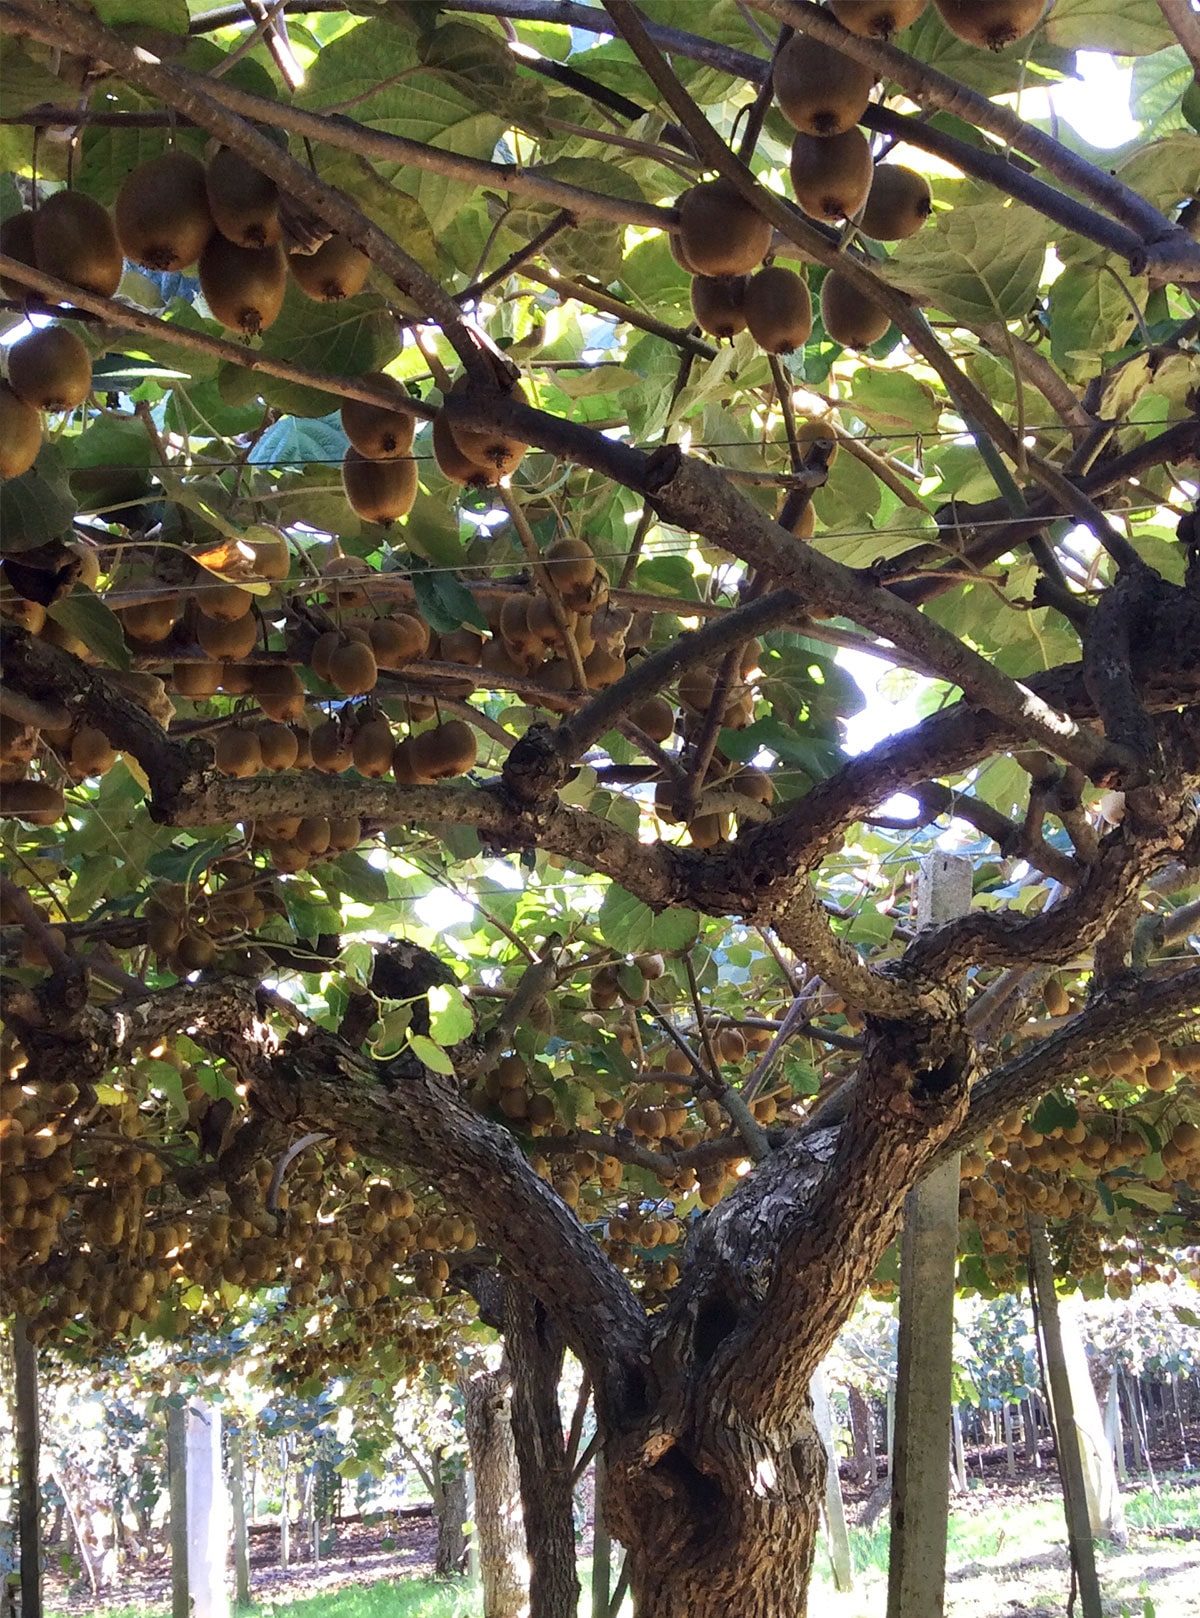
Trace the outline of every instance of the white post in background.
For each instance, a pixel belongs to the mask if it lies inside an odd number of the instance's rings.
[[[1128,1533],[1114,1460],[1087,1361],[1081,1317],[1082,1301],[1078,1293],[1065,1295],[1057,1300],[1063,1353],[1070,1385],[1074,1424],[1081,1454],[1088,1515],[1093,1536],[1126,1544]]]
[[[186,1410],[186,1491],[188,1582],[192,1618],[229,1618],[230,1604],[225,1580],[230,1547],[230,1516],[222,1469],[220,1411],[198,1399],[191,1399]]]
[[[830,1556],[835,1585],[840,1591],[849,1591],[853,1586],[852,1559],[841,1488],[837,1454],[833,1439],[833,1419],[823,1369],[819,1366],[812,1379],[811,1390],[815,1423],[826,1453],[827,1463],[824,1514]]]
[[[1116,1474],[1119,1482],[1125,1482],[1127,1475],[1123,1427],[1120,1406],[1118,1372],[1115,1366],[1110,1373],[1106,1402],[1105,1419],[1106,1438],[1114,1458]]]
[[[901,1249],[900,1301],[887,1618],[941,1618],[944,1610],[951,1432],[952,1345],[958,1245],[960,1156],[957,1152],[931,1172],[906,1198]],[[938,852],[923,860],[918,895],[918,928],[937,925],[967,913],[972,899],[972,865],[968,859]]]

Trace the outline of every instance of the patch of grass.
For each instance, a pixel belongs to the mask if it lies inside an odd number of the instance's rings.
[[[352,1587],[294,1600],[262,1603],[243,1610],[246,1618],[478,1618],[479,1596],[476,1586],[446,1583],[425,1579],[386,1580],[362,1587]],[[169,1606],[133,1606],[106,1610],[103,1618],[169,1618]],[[45,1618],[67,1618],[63,1613],[48,1612]]]

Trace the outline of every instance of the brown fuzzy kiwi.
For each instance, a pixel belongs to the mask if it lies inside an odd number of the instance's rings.
[[[331,832],[329,820],[322,816],[310,816],[302,819],[292,840],[301,851],[312,856],[322,855],[328,850]]]
[[[332,556],[322,563],[320,570],[329,599],[334,605],[343,608],[366,608],[371,600],[362,585],[353,583],[354,579],[363,580],[373,576],[373,569],[364,558],[340,555]]]
[[[248,249],[262,249],[280,244],[283,233],[279,213],[279,194],[276,182],[256,168],[238,153],[229,148],[221,148],[208,163],[205,176],[209,208],[216,227],[229,242]]]
[[[237,778],[248,778],[256,775],[263,766],[261,747],[255,730],[238,726],[228,726],[219,731],[216,738],[214,750],[214,765],[219,772]]]
[[[1070,1008],[1070,998],[1060,979],[1052,977],[1047,980],[1043,992],[1043,1000],[1047,1013],[1054,1018],[1066,1015]]]
[[[702,330],[720,339],[730,339],[746,329],[747,321],[743,306],[747,281],[745,276],[727,277],[695,276],[691,282],[690,299],[694,318]]]
[[[0,382],[0,480],[20,477],[32,467],[40,450],[42,439],[42,419],[37,407],[23,399],[5,382]]]
[[[354,296],[364,288],[370,269],[370,259],[343,236],[335,232],[314,254],[289,253],[289,264],[292,276],[300,290],[311,299],[322,302],[337,302]]]
[[[688,823],[688,833],[693,846],[702,850],[707,850],[717,846],[723,839],[728,829],[728,817],[713,813],[709,813],[699,816]]]
[[[287,281],[287,256],[278,245],[259,248],[246,248],[233,243],[215,231],[200,256],[199,277],[202,291],[214,318],[228,330],[239,332],[245,337],[254,337],[269,328],[277,318],[283,303]]]
[[[829,0],[829,8],[845,29],[859,37],[888,39],[916,21],[926,9],[927,0]]]
[[[805,35],[794,35],[777,55],[772,76],[773,93],[785,117],[795,130],[824,138],[840,134],[857,124],[867,107],[874,80],[873,71],[829,45]]]
[[[262,710],[271,719],[283,725],[294,722],[302,716],[305,708],[305,691],[299,676],[294,668],[286,664],[262,664],[254,666],[251,678],[251,692]]]
[[[1046,9],[1045,0],[934,0],[937,9],[949,29],[959,38],[970,44],[997,51],[1027,36],[1037,25]]]
[[[90,355],[81,340],[63,325],[52,325],[35,331],[12,346],[8,353],[8,380],[13,391],[28,403],[42,410],[55,412],[76,409],[87,397],[92,387],[92,365]]]
[[[338,720],[328,719],[317,725],[311,734],[310,742],[313,767],[325,773],[342,773],[349,769],[353,763],[352,744]]]
[[[391,771],[396,742],[386,718],[378,717],[366,721],[358,726],[354,734],[352,752],[354,765],[360,774],[370,778],[380,778]]]
[[[903,165],[887,163],[876,167],[867,201],[861,219],[861,229],[865,235],[879,241],[891,242],[906,239],[920,230],[932,212],[931,186],[925,176]]]
[[[753,275],[746,289],[743,305],[747,325],[754,340],[767,353],[786,354],[804,346],[812,332],[813,320],[812,303],[807,284],[803,277],[785,266],[773,265]]]
[[[629,719],[654,740],[660,744],[666,742],[675,730],[675,712],[669,701],[661,696],[654,696],[641,703],[630,712]]]
[[[362,823],[357,817],[332,818],[329,823],[330,829],[330,850],[337,852],[345,852],[355,849],[362,840]]]
[[[251,613],[238,620],[220,620],[198,615],[195,624],[196,639],[206,655],[215,660],[239,662],[253,652],[258,636],[258,622]]]
[[[6,785],[0,797],[0,816],[18,818],[32,825],[51,825],[60,820],[64,812],[64,799],[62,789],[47,782],[28,780],[20,780]]]
[[[626,661],[623,654],[611,651],[598,643],[583,663],[588,689],[594,691],[603,690],[616,683],[626,672]]]
[[[475,630],[464,625],[457,629],[441,636],[438,651],[441,660],[466,667],[479,667],[484,644],[483,636]]]
[[[770,249],[772,230],[770,223],[758,213],[729,180],[722,178],[692,187],[677,200],[679,220],[678,230],[682,255],[694,273],[710,276],[729,276],[749,273],[760,263]]]
[[[801,133],[793,141],[790,164],[793,191],[799,207],[812,218],[835,222],[856,215],[869,195],[873,171],[873,161],[867,137],[857,128],[852,128],[839,135],[826,139]]]
[[[764,805],[772,804],[775,796],[774,784],[768,773],[754,766],[744,765],[736,772],[730,783],[731,790],[740,796]]]
[[[485,470],[490,483],[494,484],[515,472],[529,446],[502,430],[473,428],[448,422],[451,435],[462,455]],[[527,403],[525,391],[518,382],[511,382],[501,390],[519,403]],[[461,396],[469,392],[469,379],[464,372],[453,384],[450,391],[452,396]]]
[[[229,622],[240,620],[250,613],[254,599],[250,592],[235,584],[221,580],[203,569],[193,591],[193,598],[199,613],[208,618]]]
[[[415,503],[418,490],[417,462],[410,457],[385,460],[368,460],[352,447],[346,451],[342,470],[343,484],[347,499],[355,513],[365,521],[387,525],[408,515]]]
[[[822,285],[820,302],[822,318],[826,332],[833,340],[847,347],[859,349],[870,347],[886,334],[891,324],[891,316],[841,272],[829,271]]]
[[[139,603],[120,609],[119,615],[126,633],[136,640],[156,645],[168,637],[182,613],[182,601],[178,594],[171,592],[145,602]]]
[[[441,724],[415,738],[412,751],[413,769],[426,780],[438,780],[464,775],[473,767],[477,758],[477,739],[471,727],[461,720],[452,720]]]
[[[319,635],[313,643],[309,653],[309,661],[314,673],[322,680],[328,683],[330,678],[329,667],[329,660],[335,650],[341,643],[341,634],[335,630],[328,630]]]
[[[287,578],[291,568],[291,554],[286,534],[279,530],[272,530],[266,525],[259,525],[258,531],[267,533],[269,537],[262,539],[245,538],[244,543],[249,544],[254,554],[254,571],[259,577],[276,583]]]
[[[378,668],[370,644],[348,639],[335,649],[329,660],[330,682],[344,695],[348,696],[365,694],[375,687],[378,677]]]
[[[36,211],[33,222],[33,240],[36,266],[45,273],[100,297],[111,297],[117,290],[123,271],[123,255],[112,220],[107,210],[95,199],[74,191],[62,191],[47,198]]]
[[[440,413],[434,420],[432,430],[432,445],[436,462],[440,470],[447,479],[458,485],[474,487],[487,487],[492,481],[490,470],[474,461],[462,451],[451,430],[448,418]]]
[[[576,612],[590,611],[595,603],[595,586],[599,570],[593,551],[586,540],[572,536],[563,536],[552,544],[546,553],[545,560],[548,571],[566,607]]]
[[[416,785],[427,784],[429,778],[419,773],[414,756],[416,738],[408,737],[397,742],[393,756],[392,767],[396,782],[401,785]]]
[[[408,393],[396,379],[381,372],[367,372],[356,380],[395,398],[397,406],[393,409],[348,398],[341,407],[341,424],[354,449],[368,459],[387,459],[410,454],[414,437],[415,417],[407,407]]]
[[[0,253],[30,268],[35,267],[33,224],[34,215],[31,210],[25,209],[0,222]],[[0,277],[0,291],[4,296],[21,302],[33,294],[31,289],[22,283],[11,278]]]
[[[272,720],[260,724],[256,728],[264,768],[271,771],[283,771],[296,767],[299,752],[299,741],[295,732],[288,725]]]
[[[114,209],[116,230],[125,255],[133,262],[159,272],[179,271],[198,261],[215,228],[207,197],[204,166],[195,156],[177,149],[152,159],[133,170],[121,186]]]
[[[117,754],[106,735],[95,726],[84,724],[76,730],[71,740],[69,751],[69,766],[73,777],[79,780],[106,774],[116,761]]]
[[[379,668],[387,670],[397,670],[428,653],[430,642],[430,630],[423,620],[414,613],[399,612],[390,617],[377,620],[369,625],[367,633]]]

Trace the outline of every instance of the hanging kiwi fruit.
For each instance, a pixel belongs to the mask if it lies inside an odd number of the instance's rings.
[[[1038,24],[1046,8],[1045,0],[934,0],[936,8],[949,29],[959,38],[968,43],[996,51],[1026,37]]]
[[[33,233],[33,212],[28,209],[23,209],[0,222],[0,253],[30,268],[35,268],[35,259]],[[13,279],[0,276],[0,294],[21,303],[31,295],[31,289],[24,284]]]
[[[776,59],[772,77],[773,91],[781,111],[795,130],[823,138],[839,135],[858,123],[866,109],[874,82],[874,72],[833,47],[801,33],[788,40]]]
[[[438,725],[414,738],[411,753],[411,760],[414,771],[424,780],[433,781],[465,775],[473,768],[477,758],[477,743],[475,733],[463,720],[451,720]]]
[[[263,766],[261,748],[256,730],[238,725],[224,727],[218,731],[214,746],[214,766],[220,773],[237,778],[250,778],[257,774]]]
[[[99,297],[111,297],[117,290],[123,271],[123,255],[112,220],[107,210],[92,198],[71,189],[53,194],[41,203],[33,217],[32,229],[35,264],[43,272]]]
[[[287,256],[278,245],[257,248],[235,245],[219,232],[214,232],[199,257],[199,274],[201,289],[215,319],[228,330],[239,332],[245,339],[258,336],[273,324],[282,308],[287,282]]]
[[[828,0],[828,7],[846,30],[862,38],[888,39],[916,21],[926,9],[928,0]]]
[[[790,172],[795,199],[802,210],[812,218],[833,222],[855,216],[865,203],[870,191],[874,166],[869,143],[862,131],[855,127],[827,139],[799,132],[793,141],[790,163]]]
[[[92,387],[92,362],[86,347],[76,335],[65,327],[55,324],[37,330],[15,343],[8,352],[8,378],[11,389],[25,402],[41,410],[55,412],[76,409],[87,397]]]
[[[313,254],[289,253],[288,261],[292,276],[298,287],[307,297],[320,302],[338,302],[356,296],[365,286],[370,269],[370,259],[343,235],[335,233]]]
[[[932,213],[932,200],[929,182],[923,175],[901,164],[884,163],[875,168],[870,190],[860,222],[863,234],[877,241],[891,242],[909,238],[920,230]]]
[[[20,397],[7,382],[0,382],[0,480],[20,477],[33,466],[42,444],[42,419],[38,408]]]
[[[470,427],[448,422],[450,435],[461,454],[470,462],[483,469],[489,483],[496,484],[517,470],[528,446],[502,429]],[[502,392],[522,403],[528,402],[523,389],[517,381],[508,381],[502,387]],[[469,389],[469,378],[464,374],[453,383],[450,391],[452,396],[463,396]]]
[[[357,515],[365,521],[387,525],[408,515],[415,502],[418,490],[417,462],[411,457],[385,460],[369,460],[351,446],[344,455],[342,471],[344,489],[349,503]]]
[[[371,646],[366,642],[346,638],[334,650],[329,659],[329,680],[345,696],[363,695],[374,689],[378,678],[378,667]]]
[[[757,272],[749,281],[744,293],[743,310],[749,331],[760,348],[771,354],[786,354],[803,347],[811,335],[813,324],[813,310],[807,283],[803,277],[785,266],[772,265]]]
[[[720,178],[691,187],[677,199],[679,244],[683,265],[693,273],[708,276],[734,276],[748,273],[759,265],[770,249],[773,228],[726,178]]]
[[[210,159],[205,172],[206,190],[210,212],[218,230],[229,242],[247,249],[262,249],[278,245],[282,241],[283,231],[279,213],[279,196],[277,184],[231,148],[223,147]]]
[[[388,719],[378,716],[361,722],[355,730],[352,746],[353,763],[358,772],[367,778],[380,778],[391,771],[395,746],[395,742]]]
[[[693,314],[697,323],[704,332],[723,340],[731,339],[746,328],[748,322],[742,305],[748,279],[744,276],[716,277],[697,276],[691,282],[690,297]]]
[[[466,487],[486,487],[492,482],[489,469],[475,462],[462,451],[450,427],[448,419],[444,414],[439,414],[434,420],[432,430],[432,445],[436,462],[443,475],[451,482]]]
[[[390,408],[353,399],[345,400],[341,408],[341,422],[352,447],[367,459],[388,459],[409,454],[412,448],[416,419],[408,405],[409,397],[402,385],[394,378],[382,372],[367,372],[357,379],[363,384],[395,398],[395,408]]]
[[[828,336],[844,346],[859,349],[870,347],[886,334],[891,324],[891,316],[841,271],[829,271],[822,285],[820,303],[822,319]]]
[[[114,211],[117,234],[126,258],[146,268],[164,273],[185,269],[198,261],[215,228],[209,205],[203,164],[192,154],[175,149],[138,166],[127,177],[119,190]]]

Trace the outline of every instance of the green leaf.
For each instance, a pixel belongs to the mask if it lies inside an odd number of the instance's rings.
[[[1078,1112],[1075,1104],[1059,1092],[1051,1092],[1045,1096],[1034,1113],[1031,1120],[1034,1128],[1044,1135],[1049,1135],[1054,1129],[1066,1129],[1074,1126],[1078,1121]]]
[[[55,444],[44,443],[34,465],[22,477],[0,481],[0,549],[5,553],[15,553],[34,548],[64,535],[76,513],[79,504],[71,490],[62,449]]]
[[[187,0],[92,0],[92,8],[101,22],[110,27],[136,26],[178,34],[187,34],[189,20]]]
[[[978,200],[965,200],[946,212],[940,212],[918,233],[901,244],[882,271],[890,282],[922,297],[953,318],[976,324],[1026,316],[1036,301],[1053,227],[1042,215],[1018,203],[999,201],[977,192]]]
[[[430,1011],[430,1035],[441,1046],[451,1046],[467,1038],[474,1029],[474,1016],[461,990],[451,985],[436,985],[427,992]]]
[[[122,670],[130,668],[131,657],[120,621],[99,595],[77,584],[71,594],[56,601],[48,609],[48,615],[100,657],[111,667]]]
[[[261,353],[321,373],[352,378],[382,367],[395,356],[398,344],[394,318],[385,299],[370,291],[338,303],[322,304],[306,297],[290,283],[280,315],[263,337]],[[264,401],[292,414],[309,417],[328,417],[333,398],[323,391],[255,373],[255,386]]]
[[[226,845],[225,840],[218,838],[169,848],[156,853],[147,863],[148,874],[169,882],[190,882],[196,879],[212,860],[225,851]]]
[[[617,952],[627,955],[639,953],[650,948],[655,917],[649,906],[616,883],[611,883],[606,894],[597,917],[597,928],[604,941]]]
[[[671,907],[653,918],[650,936],[652,949],[656,951],[677,952],[687,950],[696,942],[699,932],[701,918],[697,912],[679,907]]]
[[[355,902],[371,905],[387,901],[388,892],[386,875],[356,851],[339,854],[336,860],[322,863],[311,868],[328,892],[341,893]]]
[[[53,75],[45,66],[31,58],[23,46],[9,38],[0,52],[0,102],[7,115],[14,115],[43,103],[54,104],[62,101],[69,93],[65,84]],[[29,166],[33,149],[33,132],[27,125],[0,126],[0,169],[23,170]],[[46,150],[44,140],[40,150]]]
[[[1165,1212],[1174,1207],[1175,1199],[1173,1192],[1157,1190],[1150,1186],[1131,1181],[1120,1183],[1115,1189],[1118,1200],[1130,1202],[1157,1212]]]
[[[417,1059],[433,1071],[452,1077],[455,1070],[451,1061],[445,1050],[431,1039],[419,1034],[410,1034],[409,1045]]]
[[[1145,56],[1177,43],[1175,36],[1165,21],[1156,0],[1092,0],[1056,0],[1044,25],[1046,38],[1055,45],[1069,49],[1105,51],[1124,56]]]
[[[465,624],[486,632],[487,623],[477,602],[455,574],[439,570],[414,568],[412,578],[417,604],[422,614],[438,634],[450,633]]]
[[[1081,380],[1096,373],[1098,357],[1125,344],[1136,326],[1136,309],[1144,306],[1149,287],[1146,278],[1133,278],[1126,267],[1111,259],[1104,267],[1088,263],[1068,266],[1049,290],[1048,309],[1053,359],[1058,366]]]
[[[1180,110],[1189,125],[1195,130],[1200,131],[1200,83],[1193,77],[1184,91],[1180,104]]]
[[[122,1105],[126,1101],[127,1096],[125,1091],[112,1085],[102,1082],[93,1086],[97,1101],[103,1105],[114,1106]]]

